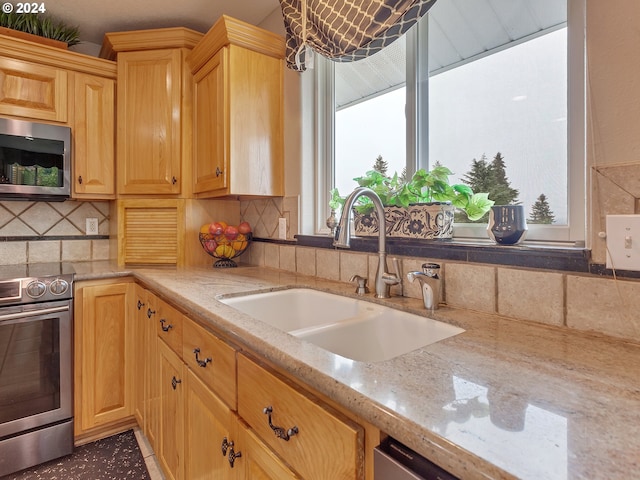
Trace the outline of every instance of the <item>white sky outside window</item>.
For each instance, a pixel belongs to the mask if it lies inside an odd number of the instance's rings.
[[[520,190],[519,199],[528,215],[531,207],[541,193],[545,194],[555,217],[555,224],[565,224],[567,220],[567,47],[566,27],[430,77],[429,88],[429,153],[431,165],[437,160],[461,177],[470,170],[472,159],[486,155],[489,162],[499,150],[504,158],[511,187]],[[389,175],[401,171],[406,163],[405,110],[405,91],[403,87],[335,112],[335,185],[344,196],[357,186],[353,179],[371,169],[378,154],[388,162]],[[460,178],[451,178],[456,183]]]

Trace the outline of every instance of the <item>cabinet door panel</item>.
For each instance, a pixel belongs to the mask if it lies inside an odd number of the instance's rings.
[[[225,439],[229,440],[231,435],[230,428],[233,414],[230,410],[192,371],[188,369],[185,396],[185,478],[192,480],[225,480],[234,478],[232,470],[226,457],[222,452],[222,444]]]
[[[115,137],[115,81],[108,79],[77,73],[74,80],[75,99],[74,142],[74,179],[73,184],[74,196],[85,198],[115,198],[115,157],[114,153]]]
[[[158,350],[160,397],[159,415],[160,425],[160,446],[157,451],[157,455],[166,477],[175,480],[183,479],[184,460],[183,456],[184,428],[184,374],[182,361],[162,340],[158,340]]]
[[[130,320],[132,316],[129,299],[133,296],[133,283],[89,286],[81,289],[82,314],[80,330],[81,334],[81,355],[80,359],[81,377],[81,428],[87,429],[110,422],[121,420],[133,414],[132,382],[133,376],[133,347]]]
[[[0,114],[20,116],[30,118],[61,122],[67,122],[68,80],[67,71],[58,68],[5,58],[0,58]]]
[[[228,142],[225,118],[228,114],[228,106],[224,99],[228,98],[225,77],[227,69],[227,49],[223,48],[216,54],[212,58],[206,66],[194,76],[194,121],[197,127],[194,131],[194,192],[198,194],[228,188],[228,158],[226,146]]]
[[[179,112],[175,111],[181,104],[181,94],[182,56],[181,51],[176,49],[134,52],[121,52],[118,56],[118,175],[118,192],[125,194],[180,194],[181,139],[181,122]]]

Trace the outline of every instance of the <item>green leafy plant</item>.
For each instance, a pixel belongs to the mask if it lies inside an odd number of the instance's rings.
[[[18,14],[14,12],[8,13],[0,13],[0,26],[64,42],[69,46],[72,46],[80,43],[78,27],[70,27],[61,22],[53,20],[52,18],[41,13]]]
[[[453,173],[446,167],[438,165],[428,172],[424,169],[419,169],[410,179],[405,180],[396,173],[390,177],[376,170],[370,170],[363,176],[354,178],[358,185],[370,188],[379,196],[384,206],[390,206],[407,207],[414,204],[437,202],[450,202],[457,208],[465,212],[471,221],[478,220],[486,213],[495,202],[488,198],[488,193],[474,193],[468,185],[458,184],[453,185],[449,184],[449,178]],[[368,197],[361,197],[356,208],[359,213],[370,213],[374,208],[373,204]],[[344,204],[344,200],[336,189],[332,189],[330,205],[340,206]]]

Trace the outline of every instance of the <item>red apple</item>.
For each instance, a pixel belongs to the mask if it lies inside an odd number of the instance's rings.
[[[249,223],[245,221],[239,224],[237,228],[239,233],[246,235],[247,234],[251,232],[251,227]]]
[[[224,235],[230,240],[235,240],[238,235],[239,231],[237,227],[230,225],[226,227],[224,231]]]
[[[224,226],[217,222],[214,222],[210,224],[209,229],[209,233],[214,236],[222,234],[224,230]]]
[[[207,251],[212,253],[215,252],[215,251],[217,247],[217,243],[216,241],[212,239],[209,239],[205,241],[205,248]]]

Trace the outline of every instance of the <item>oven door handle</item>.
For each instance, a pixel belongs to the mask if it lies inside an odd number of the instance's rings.
[[[46,314],[64,312],[69,311],[70,309],[69,305],[62,306],[42,309],[25,311],[9,314],[0,315],[0,322],[9,320],[46,315]]]

